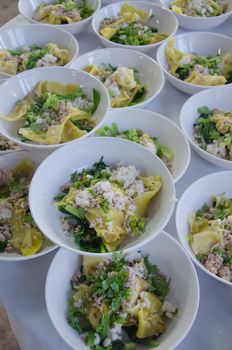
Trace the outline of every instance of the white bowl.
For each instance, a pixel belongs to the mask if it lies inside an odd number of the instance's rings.
[[[76,34],[82,31],[86,25],[90,22],[93,17],[101,7],[101,1],[99,0],[87,0],[88,5],[92,8],[94,9],[94,13],[89,17],[81,21],[76,23],[55,25],[53,23],[52,26],[64,29],[72,34]],[[44,23],[42,22],[36,21],[33,17],[38,7],[41,3],[46,3],[48,4],[54,2],[51,0],[19,0],[18,7],[20,13],[28,20],[33,23],[37,23],[44,25]]]
[[[17,152],[9,154],[3,155],[0,157],[0,169],[12,169],[23,159],[27,159],[32,161],[35,165],[35,167],[38,167],[41,162],[42,162],[44,158],[43,154],[28,152],[30,151],[17,151]],[[5,253],[1,252],[0,255],[0,261],[22,261],[29,260],[40,257],[52,251],[57,248],[57,247],[52,244],[50,245],[45,244],[42,250],[36,254],[35,254],[31,256],[23,256],[17,253]]]
[[[199,115],[197,111],[198,108],[204,106],[208,106],[210,110],[214,109],[218,109],[227,112],[232,110],[232,86],[230,83],[230,86],[220,87],[203,91],[191,97],[186,101],[181,110],[180,117],[180,123],[181,127],[188,139],[190,143],[193,148],[201,157],[217,166],[232,170],[232,161],[226,160],[213,155],[199,147],[194,138],[194,130],[193,125],[196,121]]]
[[[104,122],[102,126],[107,125],[111,125],[112,123],[116,123],[120,132],[121,131],[132,129],[139,129],[146,133],[152,137],[158,137],[159,142],[167,147],[174,152],[175,156],[173,162],[173,168],[174,170],[172,174],[174,182],[176,182],[183,176],[187,169],[189,165],[190,159],[190,149],[189,144],[186,138],[181,130],[177,125],[167,118],[155,112],[149,111],[147,110],[136,109],[120,112],[119,110],[110,112]],[[95,133],[97,136],[97,131]]]
[[[69,33],[59,28],[49,25],[29,24],[14,27],[7,29],[1,31],[0,40],[0,48],[15,50],[35,44],[42,47],[50,42],[58,44],[62,48],[66,49],[69,53],[70,61],[64,66],[69,66],[77,58],[79,51],[79,46],[77,40]],[[5,79],[11,77],[12,75],[0,71],[0,79]]]
[[[230,0],[226,0],[228,1],[225,1],[228,5],[227,11],[223,14],[219,16],[213,17],[202,17],[198,16],[198,17],[184,15],[182,14],[177,14],[173,11],[177,18],[180,26],[189,30],[205,30],[213,28],[218,26],[224,22],[229,18],[232,13],[232,3]],[[161,4],[165,7],[169,9],[170,9],[170,5],[172,1],[173,0],[160,0]]]
[[[164,83],[164,75],[162,70],[158,64],[152,59],[148,56],[143,53],[132,50],[127,49],[115,48],[107,48],[92,51],[81,56],[71,65],[71,68],[76,69],[84,69],[87,65],[94,64],[98,65],[105,64],[110,64],[115,67],[124,66],[130,68],[135,68],[138,72],[139,80],[146,86],[147,90],[146,96],[144,101],[133,106],[118,108],[123,111],[127,109],[138,107],[144,108],[160,93],[163,87]]]
[[[149,218],[146,225],[145,232],[138,237],[124,241],[121,248],[125,251],[130,251],[141,246],[155,237],[164,227],[170,218],[174,208],[175,200],[175,190],[172,177],[166,166],[158,157],[139,145],[123,139],[103,137],[98,137],[94,138],[89,138],[84,141],[65,146],[48,156],[35,173],[31,184],[29,198],[32,215],[36,223],[43,233],[52,241],[63,247],[84,255],[96,255],[95,253],[90,253],[79,250],[74,241],[73,237],[64,234],[61,228],[60,222],[61,214],[53,203],[53,199],[60,191],[60,187],[69,180],[71,173],[77,170],[79,171],[86,167],[90,167],[103,156],[104,160],[107,164],[113,165],[121,161],[129,165],[133,165],[140,170],[146,175],[158,175],[162,176],[163,185],[161,190],[151,203],[148,212]],[[102,254],[100,252],[98,255],[111,255],[111,253]]]
[[[207,32],[191,32],[187,33],[181,34],[175,37],[174,47],[186,53],[195,53],[202,56],[215,55],[220,51],[222,55],[229,52],[232,52],[232,38],[225,36],[225,35]],[[185,82],[177,78],[170,73],[167,61],[165,55],[165,51],[166,43],[163,43],[159,48],[157,52],[157,60],[160,65],[163,69],[166,75],[167,80],[174,86],[181,91],[188,94],[194,94],[200,91],[216,87],[208,86],[203,86]]]
[[[199,302],[199,287],[197,275],[190,259],[178,242],[167,233],[161,232],[159,236],[141,249],[142,253],[149,254],[151,262],[156,264],[171,280],[169,299],[172,303],[178,307],[178,314],[176,319],[170,322],[165,333],[159,339],[160,341],[159,350],[169,350],[173,349],[182,341],[189,331],[195,319],[197,313]],[[47,276],[45,290],[45,295],[47,310],[51,320],[57,331],[66,343],[74,350],[79,349],[85,350],[89,349],[84,343],[77,331],[71,328],[66,320],[67,308],[67,301],[70,294],[70,281],[75,273],[80,269],[82,261],[81,256],[61,248],[54,258],[50,266]],[[136,350],[141,350],[145,348],[140,346],[136,346]],[[150,347],[145,349],[151,350]]]
[[[110,107],[110,102],[107,90],[101,82],[87,73],[80,71],[62,67],[45,67],[43,68],[38,68],[21,73],[7,80],[2,84],[0,86],[0,93],[1,97],[0,104],[0,115],[7,115],[10,113],[16,102],[23,98],[33,90],[37,83],[44,80],[49,81],[56,81],[65,84],[77,84],[82,86],[86,94],[89,98],[92,98],[92,89],[94,88],[100,92],[101,96],[101,100],[97,109],[92,117],[96,120],[96,126],[94,129],[77,140],[70,141],[69,143],[77,142],[79,140],[88,136],[94,132],[97,126],[101,125]],[[23,125],[23,121],[12,122],[0,119],[0,131],[2,134],[18,144],[23,148],[44,150],[51,151],[64,145],[65,144],[46,145],[38,144],[31,142],[21,142],[17,130]]]
[[[232,282],[226,281],[210,272],[201,264],[192,251],[187,239],[187,235],[189,231],[188,221],[189,215],[193,213],[196,210],[202,207],[205,203],[210,201],[212,195],[222,194],[223,193],[230,198],[232,197],[232,186],[231,188],[232,171],[226,171],[222,172],[217,172],[203,177],[194,182],[192,185],[187,188],[179,200],[176,212],[176,226],[179,239],[181,243],[191,257],[195,264],[199,267],[205,272],[209,275],[217,280],[226,284],[232,286]]]
[[[143,52],[147,52],[158,47],[162,42],[166,42],[176,33],[178,26],[178,22],[176,18],[171,11],[150,2],[136,1],[127,1],[128,4],[145,11],[150,14],[153,14],[154,27],[155,26],[158,28],[159,32],[164,32],[169,34],[169,37],[161,42],[153,44],[136,46],[119,44],[106,39],[102,36],[99,32],[100,25],[103,19],[107,18],[116,17],[120,11],[122,6],[125,2],[123,1],[114,3],[102,8],[94,17],[92,21],[92,26],[94,31],[104,46],[108,47],[127,48],[137,50]]]

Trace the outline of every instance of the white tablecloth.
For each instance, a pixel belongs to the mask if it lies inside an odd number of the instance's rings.
[[[44,289],[47,270],[54,255],[54,252],[43,257],[20,263],[6,262],[0,262],[0,302],[6,309],[14,333],[22,350],[72,350],[63,341],[56,332],[49,319],[46,309],[44,297]],[[197,268],[200,285],[201,299],[198,314],[195,323],[186,338],[176,349],[181,350],[232,350],[232,289],[225,285],[211,278]],[[166,82],[165,87],[157,99],[149,105],[149,109],[163,114],[177,123],[181,107],[188,97],[174,88]],[[208,163],[192,152],[191,164],[187,172],[177,184],[177,198],[194,181],[200,177],[222,169]],[[100,42],[89,29],[83,34],[77,36],[80,46],[80,54],[101,47]],[[213,31],[232,36],[232,17],[227,22]],[[166,228],[167,232],[176,237],[174,214]],[[3,27],[15,26],[26,22],[20,15]],[[184,31],[179,29],[179,33]]]

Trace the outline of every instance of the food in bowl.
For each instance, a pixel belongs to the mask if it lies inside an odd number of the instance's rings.
[[[168,37],[168,33],[159,33],[157,28],[153,26],[150,22],[152,16],[148,13],[142,10],[130,5],[126,3],[122,5],[121,9],[116,17],[108,18],[103,19],[100,25],[100,34],[106,39],[119,44],[126,45],[136,46],[152,44],[160,42]]]
[[[68,303],[68,308],[67,319],[72,328],[78,331],[88,347],[93,350],[108,349],[134,349],[137,344],[147,345],[149,348],[158,346],[160,342],[158,337],[165,332],[170,319],[174,319],[177,313],[177,308],[167,300],[170,287],[170,280],[160,271],[156,265],[150,263],[148,255],[137,254],[137,256],[131,257],[124,256],[119,253],[114,253],[112,259],[100,259],[93,257],[83,257],[83,264],[82,269],[75,274],[71,282],[72,288],[72,295]]]
[[[138,73],[136,69],[120,66],[122,67],[115,67],[110,64],[106,64],[99,66],[92,64],[84,68],[85,71],[99,79],[105,86],[110,96],[111,104],[111,108],[125,107],[132,106],[144,101],[146,94],[146,86],[139,81]]]
[[[40,4],[35,13],[34,18],[37,21],[50,24],[59,24],[57,25],[76,23],[81,21],[89,17],[94,13],[94,9],[91,8],[86,0],[55,0],[55,2],[48,3],[44,3]]]
[[[171,2],[170,9],[176,13],[185,15],[189,16],[200,17],[214,17],[219,16],[226,12],[227,6],[224,0],[172,0]]]
[[[200,209],[196,211],[190,216],[189,221],[190,232],[189,233],[189,240],[192,251],[196,257],[204,266],[207,270],[223,279],[232,282],[232,199],[227,198],[225,194],[213,195],[211,203],[205,203]]]
[[[0,49],[0,71],[5,73],[14,75],[23,71],[38,67],[57,66],[62,66],[66,65],[69,61],[69,54],[67,50],[59,47],[56,43],[49,43],[44,46],[40,47],[35,44],[16,50],[12,50],[3,48]]]
[[[42,250],[44,245],[47,240],[42,234],[36,226],[34,221],[31,215],[28,200],[28,194],[30,182],[34,171],[34,165],[30,160],[24,159],[18,163],[14,169],[0,169],[0,252],[9,253],[17,253],[23,256],[29,256],[34,255]]]
[[[113,123],[111,126],[107,125],[96,131],[101,136],[119,137],[139,144],[143,146],[149,150],[157,155],[165,164],[172,173],[173,171],[173,167],[172,162],[174,158],[174,154],[167,146],[160,144],[158,138],[149,136],[148,134],[139,129],[134,129],[119,131],[116,123]]]
[[[17,150],[20,148],[17,144],[10,140],[6,138],[0,134],[0,152]]]
[[[146,225],[147,213],[148,208],[151,201],[161,189],[162,185],[162,178],[159,176],[144,176],[132,165],[124,166],[119,164],[114,166],[106,165],[102,159],[90,168],[86,168],[79,172],[77,171],[72,174],[69,182],[62,186],[61,191],[54,199],[55,204],[62,213],[67,214],[61,220],[61,225],[64,232],[73,236],[75,242],[80,250],[99,253],[111,252],[119,248],[122,242],[128,237],[132,238],[143,234]]]
[[[95,89],[93,89],[93,99],[91,100],[85,95],[84,90],[81,86],[74,84],[69,84],[65,85],[54,81],[41,81],[36,86],[32,92],[23,99],[17,102],[9,116],[2,118],[12,122],[19,121],[24,121],[24,126],[18,129],[18,133],[21,137],[21,141],[32,141],[36,143],[50,145],[64,143],[81,137],[90,131],[95,127],[95,122],[91,117],[97,108],[100,101],[100,93]]]
[[[206,106],[198,108],[199,117],[194,125],[194,137],[196,142],[202,149],[215,156],[227,160],[232,160],[232,112],[225,112],[215,109],[211,110]]]
[[[166,59],[169,66],[169,70],[172,75],[179,79],[188,83],[207,86],[225,85],[226,84],[232,83],[232,53],[220,54],[220,51],[213,56],[200,56],[194,53],[185,53],[175,48],[174,45],[175,39],[171,39],[167,44],[165,50]]]

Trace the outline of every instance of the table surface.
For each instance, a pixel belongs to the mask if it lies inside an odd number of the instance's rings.
[[[49,319],[45,306],[44,289],[47,271],[55,252],[42,257],[25,262],[0,262],[0,302],[6,309],[14,333],[22,350],[72,350],[63,341],[57,333]],[[196,267],[199,279],[201,296],[198,314],[193,326],[184,340],[175,350],[232,350],[231,332],[232,324],[232,288],[215,280]],[[178,118],[182,106],[189,96],[180,92],[166,82],[161,94],[146,109],[161,113],[178,124]],[[205,161],[192,151],[191,162],[187,171],[180,181],[176,184],[177,198],[179,198],[185,189],[198,178],[221,169]],[[89,27],[84,33],[78,35],[78,40],[80,47],[80,54],[103,47]],[[212,31],[232,36],[232,16],[228,21]],[[177,239],[174,216],[175,218],[175,211],[165,230]],[[16,25],[29,23],[20,15],[6,24],[3,28],[11,27]],[[150,52],[150,56],[154,57],[154,53]],[[179,29],[178,34],[185,30]]]

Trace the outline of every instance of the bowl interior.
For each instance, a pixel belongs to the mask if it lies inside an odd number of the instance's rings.
[[[20,10],[26,17],[33,18],[34,14],[34,13],[40,4],[43,3],[50,4],[54,2],[55,1],[49,0],[20,0],[19,3]],[[87,4],[95,10],[97,9],[99,5],[99,1],[97,0],[86,0]]]
[[[197,55],[206,56],[212,55],[213,57],[219,53],[223,55],[229,52],[232,52],[232,38],[222,35],[213,33],[201,32],[193,32],[191,33],[186,33],[175,37],[174,43],[174,47],[181,51],[185,53],[196,53]],[[169,71],[169,67],[165,55],[165,43],[158,50],[157,57],[159,62],[168,73]],[[181,83],[188,84],[185,81]]]
[[[106,64],[110,64],[115,67],[119,67],[122,66],[136,69],[136,74],[141,82],[146,86],[147,90],[145,101],[153,97],[159,92],[163,85],[164,81],[163,73],[157,63],[149,57],[144,54],[135,51],[124,49],[102,49],[100,50],[96,50],[81,56],[71,65],[73,69],[77,68],[82,69],[88,65],[93,64],[98,65]]]
[[[5,155],[1,155],[0,158],[0,170],[3,169],[13,169],[22,159],[26,159],[30,160],[34,163],[35,169],[38,167],[45,157],[45,155],[41,153],[34,153],[27,151],[18,151],[14,153],[9,153]],[[10,261],[16,260],[14,261],[21,260],[26,260],[34,258],[45,254],[49,252],[55,248],[54,245],[49,244],[45,240],[45,243],[41,251],[38,253],[32,256],[23,257],[23,256],[17,253],[7,253],[1,252],[0,255],[0,260],[12,260]]]
[[[178,307],[178,318],[170,322],[166,331],[160,338],[160,350],[172,349],[184,338],[191,326],[195,318],[198,306],[199,295],[197,275],[191,262],[182,248],[174,239],[167,234],[162,232],[157,238],[142,248],[142,253],[150,254],[150,260],[154,263],[171,279],[169,300]],[[60,249],[53,261],[49,270],[46,283],[46,302],[49,315],[56,329],[67,343],[74,349],[87,349],[77,332],[70,327],[66,321],[67,301],[70,294],[70,282],[75,272],[79,270],[83,259],[75,253]],[[138,346],[135,350],[142,350],[142,347]]]
[[[182,244],[197,265],[213,277],[223,282],[227,283],[231,285],[231,283],[223,280],[209,272],[197,259],[193,253],[186,237],[189,231],[188,219],[191,214],[196,210],[201,208],[206,202],[209,203],[212,195],[216,195],[224,193],[230,198],[232,197],[232,189],[231,185],[232,171],[225,171],[223,172],[217,172],[204,177],[198,180],[191,185],[184,193],[179,201],[177,208],[176,215],[176,225],[179,238]]]
[[[107,125],[111,125],[112,123],[116,123],[118,127],[119,131],[123,131],[131,129],[139,129],[146,133],[152,137],[158,137],[159,142],[167,147],[174,152],[175,156],[173,160],[173,166],[174,170],[172,174],[174,181],[177,181],[183,174],[187,167],[189,163],[190,155],[190,151],[188,143],[185,137],[179,128],[172,122],[167,118],[159,114],[150,111],[137,109],[122,111],[113,111],[109,113],[102,126]]]
[[[49,81],[55,81],[64,84],[76,84],[82,86],[84,91],[89,98],[92,99],[92,92],[94,88],[100,92],[101,96],[101,100],[92,118],[93,118],[98,126],[101,123],[107,113],[109,106],[109,99],[107,91],[101,82],[84,72],[61,67],[53,67],[49,68],[41,68],[33,69],[33,71],[27,71],[9,79],[0,86],[0,91],[2,98],[0,104],[0,115],[6,116],[9,115],[15,104],[26,96],[33,90],[37,83],[44,80]],[[45,145],[41,145],[31,142],[21,142],[18,133],[18,129],[23,125],[24,121],[18,121],[12,122],[0,119],[0,130],[3,135],[24,146],[48,148],[54,148],[55,146],[59,147],[61,145],[53,145],[49,146]],[[91,132],[83,136],[84,137],[94,132],[95,127]]]
[[[89,138],[84,141],[65,146],[50,155],[40,166],[33,178],[29,196],[31,212],[36,223],[45,235],[53,241],[66,248],[88,255],[96,254],[79,251],[72,237],[64,234],[61,229],[60,220],[61,215],[53,203],[53,199],[60,191],[60,187],[69,180],[71,173],[77,170],[82,170],[83,168],[90,167],[103,156],[105,163],[111,165],[115,165],[120,161],[128,165],[133,165],[141,171],[145,175],[158,175],[162,176],[163,185],[161,190],[151,203],[149,207],[148,218],[145,231],[141,236],[131,239],[125,240],[122,245],[122,249],[129,250],[136,246],[140,245],[147,240],[151,239],[161,231],[167,222],[173,210],[175,198],[175,191],[171,175],[162,161],[157,157],[143,147],[126,140],[105,137],[101,138]]]
[[[58,44],[62,48],[68,50],[70,58],[69,63],[75,59],[78,53],[79,49],[78,44],[75,38],[68,33],[64,31],[59,30],[58,28],[46,25],[25,25],[1,31],[0,42],[0,48],[4,48],[14,50],[21,49],[22,47],[29,46],[35,44],[42,47],[48,43],[54,43]]]
[[[128,1],[129,4],[135,7],[143,10],[153,16],[150,21],[150,24],[156,27],[159,32],[167,33],[170,35],[176,31],[177,27],[177,23],[175,18],[171,12],[165,9],[150,2],[136,1]],[[103,19],[108,18],[117,17],[119,13],[124,2],[120,2],[112,4],[102,8],[93,19],[93,25],[96,31],[99,32],[100,24]]]

